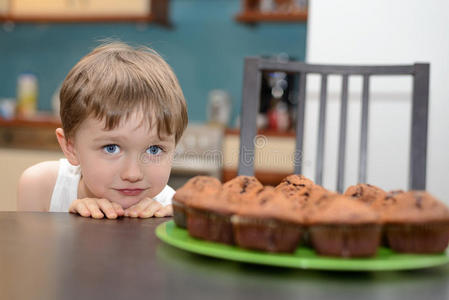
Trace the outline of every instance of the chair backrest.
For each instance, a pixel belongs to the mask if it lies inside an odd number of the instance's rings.
[[[353,65],[325,65],[309,64],[301,62],[282,62],[255,57],[247,57],[245,61],[242,105],[241,110],[241,124],[239,162],[238,175],[254,175],[254,138],[257,133],[256,120],[259,109],[262,75],[262,71],[278,71],[299,74],[299,87],[296,123],[296,145],[293,162],[295,174],[302,174],[301,160],[303,148],[304,124],[304,116],[306,101],[306,82],[307,74],[321,74],[320,108],[319,113],[317,157],[315,175],[316,184],[322,184],[324,149],[326,105],[327,101],[327,80],[329,75],[342,75],[342,84],[339,135],[337,178],[337,188],[338,192],[343,192],[345,161],[348,90],[348,77],[354,75],[361,75],[363,79],[360,147],[358,179],[359,183],[366,183],[367,163],[368,121],[370,77],[377,75],[405,75],[413,77],[412,116],[408,188],[413,189],[425,189],[426,181],[427,133],[428,115],[429,79],[429,71],[430,65],[426,63],[418,63],[411,65],[369,66]]]

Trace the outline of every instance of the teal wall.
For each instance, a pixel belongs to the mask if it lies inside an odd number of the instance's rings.
[[[175,28],[168,29],[152,24],[145,25],[112,23],[90,24],[16,24],[11,31],[4,26],[0,26],[0,98],[15,97],[17,75],[28,70],[38,75],[39,87],[39,98],[38,109],[43,110],[51,110],[51,96],[72,66],[83,56],[98,44],[101,39],[112,38],[133,44],[144,44],[156,48],[174,69],[179,79],[188,103],[190,121],[204,121],[206,116],[207,93],[212,89],[225,89],[230,93],[233,101],[233,119],[239,114],[242,85],[243,61],[245,56],[268,55],[284,52],[299,60],[305,60],[306,27],[305,23],[266,23],[255,26],[243,25],[234,21],[234,16],[240,11],[240,0],[171,0],[171,19]]]

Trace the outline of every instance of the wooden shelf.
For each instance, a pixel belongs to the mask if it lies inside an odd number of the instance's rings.
[[[113,22],[129,22],[152,23],[156,23],[168,27],[172,25],[169,19],[169,0],[149,0],[151,8],[146,16],[145,13],[136,15],[123,13],[125,14],[116,13],[96,15],[97,14],[87,14],[87,15],[80,13],[68,14],[62,13],[58,14],[54,12],[50,14],[40,13],[35,14],[23,13],[18,13],[7,11],[0,15],[0,22],[27,23],[90,23]]]
[[[16,117],[12,119],[8,119],[0,118],[0,127],[19,127],[48,128],[55,129],[62,126],[59,118],[49,114],[42,114],[42,113],[32,117]]]
[[[61,127],[61,123],[59,118],[49,115],[36,115],[35,117],[29,118],[16,118],[8,120],[0,118],[0,148],[24,149],[29,150],[43,150],[60,151],[60,148],[56,138],[55,131],[56,128]]]
[[[308,1],[306,0],[299,1],[289,0],[271,0],[267,1],[257,0],[241,0],[241,13],[234,18],[239,22],[251,24],[262,22],[303,22],[307,21],[308,13],[307,14]]]
[[[290,137],[294,139],[296,138],[296,134],[295,131],[283,131],[285,132],[270,130],[258,130],[257,134],[260,135],[276,137]],[[231,128],[226,128],[225,133],[225,134],[232,135],[240,135],[240,131],[239,129]]]
[[[160,24],[166,26],[171,26],[170,22],[161,20],[157,20],[154,16],[141,17],[131,16],[87,16],[85,17],[79,16],[17,16],[0,16],[0,22],[29,23],[83,23],[87,22],[91,23],[112,22],[139,22],[146,23],[152,22]]]
[[[257,11],[247,11],[243,12],[236,16],[236,20],[239,22],[246,23],[271,22],[303,22],[307,21],[308,12],[302,11],[288,13],[280,12],[272,12],[268,13]]]

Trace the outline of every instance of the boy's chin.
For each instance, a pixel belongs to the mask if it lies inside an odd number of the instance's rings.
[[[128,199],[119,199],[115,201],[114,202],[118,204],[124,209],[126,209],[136,204],[142,200],[139,198],[132,199],[130,198]]]

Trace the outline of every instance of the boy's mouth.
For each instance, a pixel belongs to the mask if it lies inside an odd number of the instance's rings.
[[[126,196],[136,196],[140,194],[145,190],[143,189],[117,189],[119,192]]]

